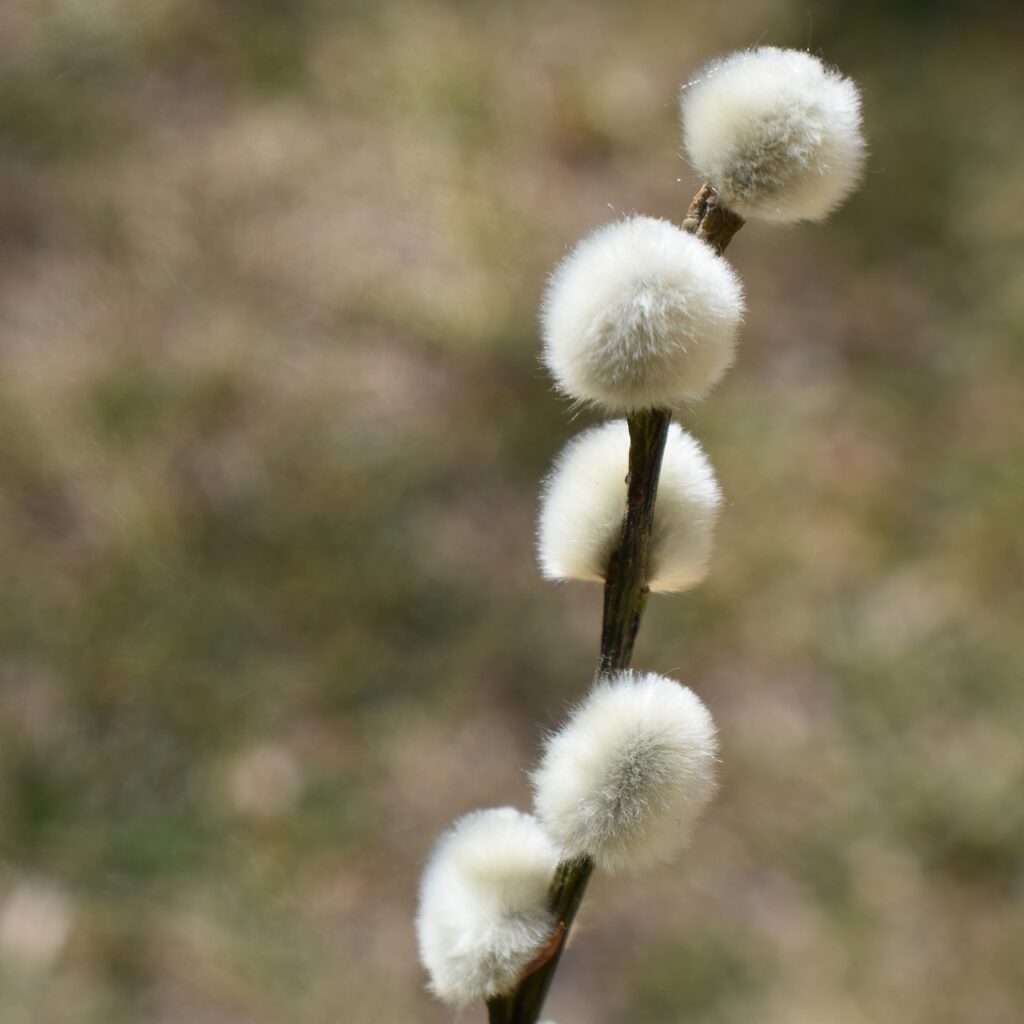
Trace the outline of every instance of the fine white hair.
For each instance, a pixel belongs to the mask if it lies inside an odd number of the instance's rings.
[[[548,889],[558,861],[558,851],[533,816],[507,807],[470,813],[461,818],[438,840],[422,879],[416,927],[421,961],[429,974],[431,989],[441,1000],[457,1008],[513,990],[523,970],[545,946],[556,925],[547,903]]]
[[[770,47],[737,52],[707,65],[683,88],[680,99],[684,144],[693,167],[718,191],[724,204],[745,217],[780,222],[824,219],[853,191],[861,176],[865,159],[865,143],[861,129],[861,100],[855,83],[807,52]]]
[[[720,379],[735,359],[735,338],[743,312],[743,293],[737,274],[708,245],[665,220],[636,216],[603,226],[584,238],[553,272],[541,310],[543,358],[558,387],[567,396],[617,412],[661,406],[674,407],[703,397]]]
[[[597,683],[563,728],[548,739],[540,766],[534,774],[535,812],[549,834],[569,856],[590,856],[599,867],[611,872],[641,870],[668,860],[688,842],[694,823],[713,793],[717,730],[708,711],[694,692],[673,680],[653,673],[641,676],[627,670]]]
[[[627,423],[619,419],[588,430],[571,440],[560,454],[543,487],[538,528],[538,559],[545,579],[604,580],[610,559],[619,542],[625,506],[630,439]],[[706,577],[721,494],[712,467],[698,442],[673,422],[667,436],[655,506],[647,584],[653,592],[678,592],[694,586]]]

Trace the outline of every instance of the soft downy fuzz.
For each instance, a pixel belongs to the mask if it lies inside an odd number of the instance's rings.
[[[431,988],[440,999],[457,1008],[511,991],[528,963],[542,950],[554,930],[554,921],[547,904],[547,893],[558,859],[558,851],[533,817],[508,807],[474,812],[459,819],[439,840],[423,875],[416,926],[420,958],[429,975]]]
[[[636,216],[599,228],[581,241],[553,272],[542,308],[543,359],[563,394],[617,413],[660,406],[674,407],[701,398],[718,382],[734,360],[736,331],[743,315],[742,287],[731,267],[706,244],[665,220]]]
[[[861,129],[861,104],[857,85],[806,52],[769,47],[735,53],[702,68],[682,90],[681,103],[684,143],[693,167],[718,191],[724,204],[745,217],[780,222],[823,219],[851,193],[860,179],[865,159],[865,143]]]
[[[538,555],[543,575],[549,579],[604,580],[612,553],[619,543],[625,500],[630,440],[627,422],[619,420],[585,431],[564,448],[543,488],[538,530]],[[711,466],[697,441],[675,424],[669,426],[656,502],[650,551],[648,586],[654,592],[678,592],[698,584],[707,573],[721,493]]]
[[[717,743],[715,726],[705,706],[691,690],[664,676],[626,671],[598,682],[564,727],[549,738],[540,766],[534,774],[535,811],[542,825],[569,856],[589,856],[606,871],[638,871],[668,860],[687,843],[694,823],[713,793]]]

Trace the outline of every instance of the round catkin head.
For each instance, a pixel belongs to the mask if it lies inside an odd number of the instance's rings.
[[[717,733],[708,710],[691,690],[668,678],[653,674],[640,676],[627,670],[598,683],[563,728],[549,738],[539,767],[534,775],[535,811],[544,828],[569,856],[589,856],[605,871],[638,871],[668,860],[687,843],[696,820],[713,793]]]
[[[719,380],[734,361],[736,332],[743,313],[742,287],[730,266],[703,242],[665,220],[636,216],[601,227],[582,240],[552,273],[541,313],[544,361],[563,394],[617,413],[662,406],[673,407],[702,398]]]
[[[461,1008],[513,989],[523,970],[550,939],[555,923],[547,904],[548,889],[558,861],[558,851],[533,817],[507,807],[471,813],[458,820],[438,841],[423,875],[416,927],[420,958],[429,975],[431,990],[447,1004]]]
[[[780,222],[824,219],[854,190],[862,174],[866,150],[861,128],[861,100],[856,84],[807,52],[766,47],[731,54],[702,68],[681,91],[681,108],[684,144],[693,167],[717,190],[724,204],[746,218]]]
[[[603,581],[611,556],[619,542],[625,503],[630,438],[627,423],[619,419],[581,433],[563,449],[544,485],[538,527],[538,560],[546,579]],[[721,494],[711,465],[697,441],[675,424],[669,425],[656,500],[650,550],[647,585],[653,592],[680,592],[701,582],[707,574]]]

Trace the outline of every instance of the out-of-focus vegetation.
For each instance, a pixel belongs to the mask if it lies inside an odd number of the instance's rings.
[[[760,1022],[764,1024],[1006,1024],[1024,1015],[1024,565],[1024,155],[1020,8],[1015,4],[716,2],[332,3],[323,0],[5,0],[0,16],[0,1019],[6,1024],[439,1022],[448,1016],[424,994],[410,927],[418,871],[436,832],[462,810],[528,799],[525,775],[540,734],[588,684],[597,648],[598,588],[543,585],[531,556],[537,482],[562,441],[586,422],[553,397],[537,362],[535,310],[546,272],[568,244],[618,210],[680,218],[698,183],[680,159],[674,93],[703,59],[756,42],[813,47],[862,83],[873,155],[863,191],[824,228],[744,228],[729,253],[748,284],[749,314],[738,371],[686,421],[708,447],[728,497],[710,582],[690,596],[652,602],[637,662],[682,677],[709,702],[722,728],[723,792],[687,857],[654,877],[594,884],[549,1008],[561,1024]]]

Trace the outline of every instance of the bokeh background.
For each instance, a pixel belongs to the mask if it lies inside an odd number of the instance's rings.
[[[706,58],[756,42],[811,47],[862,83],[872,155],[864,188],[828,225],[781,230],[748,224],[729,251],[749,290],[740,366],[685,422],[707,445],[727,496],[711,579],[691,595],[652,601],[636,661],[689,682],[711,706],[722,730],[722,791],[689,853],[673,867],[635,880],[595,879],[548,1008],[559,1023],[1006,1024],[1024,1017],[1024,342],[1023,12],[1013,3],[620,2],[334,2],[317,0],[4,0],[0,14],[0,1020],[5,1024],[287,1024],[442,1022],[450,1016],[424,993],[411,927],[418,873],[436,832],[464,810],[529,800],[525,769],[593,672],[600,606],[598,588],[543,584],[532,560],[538,482],[561,443],[592,420],[553,396],[538,363],[536,309],[546,272],[579,235],[624,210],[680,218],[699,182],[681,158],[675,103],[678,84]]]

